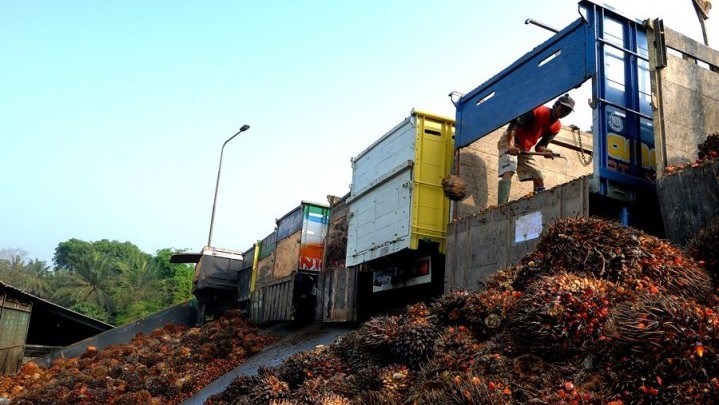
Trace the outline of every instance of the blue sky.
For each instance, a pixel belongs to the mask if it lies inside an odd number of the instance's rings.
[[[351,181],[351,159],[407,116],[414,108],[454,117],[454,108],[446,94],[452,91],[468,92],[552,35],[548,31],[523,23],[529,17],[561,29],[578,17],[575,0],[524,1],[445,0],[441,1],[148,1],[44,1],[0,0],[0,115],[2,192],[0,196],[0,249],[21,249],[50,265],[57,244],[69,239],[130,241],[149,254],[163,248],[198,250],[206,244],[221,145],[245,123],[252,127],[225,147],[212,245],[241,250],[272,232],[275,221],[305,200],[325,202],[327,194],[345,195]],[[607,1],[635,18],[664,18],[667,25],[701,42],[701,30],[690,0],[660,1]],[[716,49],[719,13],[715,12],[707,22],[711,45]]]

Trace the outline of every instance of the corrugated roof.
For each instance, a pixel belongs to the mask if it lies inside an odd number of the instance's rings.
[[[0,290],[7,290],[24,297],[33,302],[33,306],[40,305],[45,306],[58,316],[61,316],[83,324],[89,327],[96,329],[101,332],[114,328],[114,326],[99,320],[90,317],[59,305],[47,300],[36,296],[4,282],[0,279]]]

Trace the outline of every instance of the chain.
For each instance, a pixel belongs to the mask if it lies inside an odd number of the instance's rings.
[[[578,156],[583,166],[587,166],[592,163],[593,155],[589,155],[589,158],[585,155],[583,146],[582,142],[581,133],[578,127],[572,125],[572,132],[575,138],[575,143],[579,146],[579,151],[577,151]]]

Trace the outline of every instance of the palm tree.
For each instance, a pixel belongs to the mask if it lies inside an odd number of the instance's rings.
[[[18,287],[30,293],[43,298],[48,298],[52,290],[50,284],[50,278],[52,275],[50,268],[45,262],[38,259],[35,259],[25,264],[22,274],[21,283]]]
[[[94,252],[84,257],[74,266],[74,270],[63,269],[63,274],[64,278],[61,282],[62,286],[56,291],[57,300],[72,305],[87,302],[96,304],[108,311],[108,313],[113,313],[114,309],[114,301],[111,294],[112,289],[116,282],[116,278],[110,269],[110,264],[108,258],[97,252]]]
[[[146,257],[137,256],[128,262],[121,263],[119,267],[120,271],[119,289],[116,293],[118,305],[117,315],[115,319],[116,324],[120,325],[135,319],[141,318],[161,309],[166,295],[166,287],[160,277],[157,267]]]
[[[121,264],[120,269],[121,273],[120,284],[124,293],[128,293],[136,301],[161,301],[163,297],[164,288],[163,288],[156,266],[144,257],[135,257],[130,262]]]

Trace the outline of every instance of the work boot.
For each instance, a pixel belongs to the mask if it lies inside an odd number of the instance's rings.
[[[509,198],[511,187],[511,179],[500,179],[498,185],[498,204],[503,204],[507,202]]]

